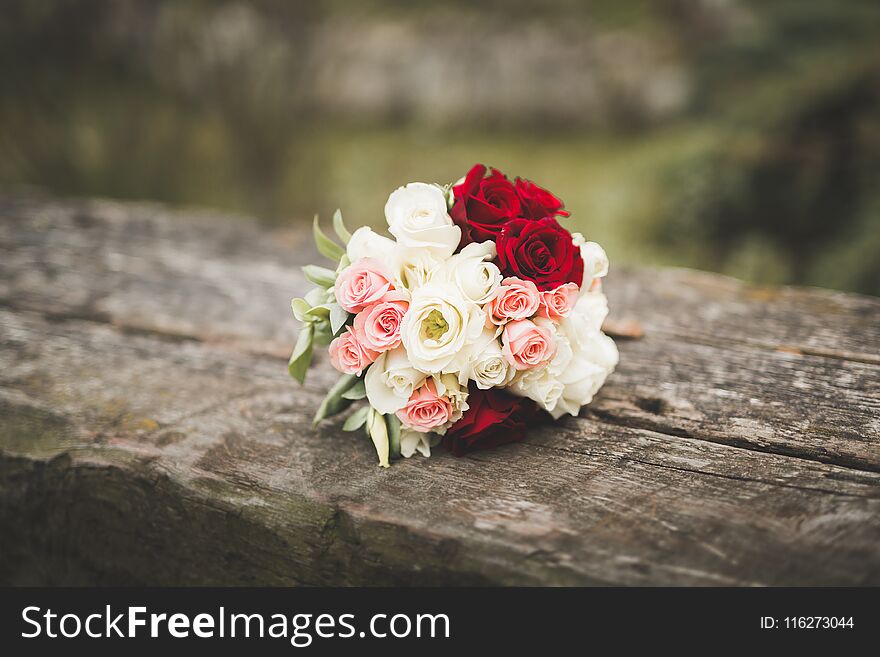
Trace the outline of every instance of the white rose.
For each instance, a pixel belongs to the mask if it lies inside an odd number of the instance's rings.
[[[404,407],[412,394],[413,390],[419,387],[425,379],[425,375],[412,367],[405,351],[401,346],[393,350],[382,353],[369,368],[365,376],[365,383],[367,398],[371,406],[382,414],[394,413]]]
[[[485,322],[485,315],[480,307],[464,298],[456,286],[446,282],[432,281],[413,291],[408,311],[404,316],[401,327],[402,341],[413,367],[427,373],[439,373],[445,371],[456,371],[461,368],[451,366],[458,356],[463,359],[466,347],[478,338]]]
[[[460,384],[458,378],[455,374],[448,373],[433,377],[438,395],[445,397],[451,402],[452,410],[448,423],[438,433],[445,433],[445,431],[462,417],[464,411],[468,410],[469,406],[467,402],[468,396],[467,386]]]
[[[606,252],[598,243],[587,241],[581,233],[573,233],[572,238],[574,244],[579,247],[584,263],[584,281],[591,281],[596,278],[601,278],[607,276],[609,269],[609,261]]]
[[[398,248],[390,262],[394,277],[394,285],[397,290],[411,292],[434,279],[435,273],[442,269],[443,263],[434,251],[423,249]]]
[[[584,276],[592,279],[606,277],[609,270],[609,261],[606,253],[602,247],[597,243],[593,242],[587,242],[580,246],[580,250],[585,266]]]
[[[487,389],[506,386],[515,374],[515,370],[510,365],[506,358],[502,355],[501,346],[497,338],[497,330],[484,328],[479,338],[471,346],[459,375],[459,381],[463,386],[469,378],[474,381],[479,389]]]
[[[553,358],[548,365],[548,370],[554,377],[559,378],[571,365],[574,354],[570,341],[566,333],[560,330],[554,330],[554,336],[556,347],[556,352]]]
[[[574,416],[578,415],[580,408],[590,402],[613,370],[618,360],[618,351],[612,339],[599,331],[591,331],[579,344],[580,352],[573,358],[571,368],[557,379],[563,386],[563,391],[554,408],[548,410],[556,420],[566,413]]]
[[[570,317],[575,315],[581,319],[586,325],[595,330],[600,330],[602,325],[608,313],[607,297],[600,291],[587,292],[582,292],[577,301]]]
[[[534,369],[519,371],[508,389],[512,393],[534,400],[545,410],[550,411],[555,408],[564,391],[564,386],[552,372],[549,364]]]
[[[390,195],[385,207],[385,213],[390,231],[400,245],[407,248],[429,249],[436,252],[441,259],[452,255],[459,243],[461,235],[460,228],[454,224],[448,213],[446,199],[443,190],[435,185],[415,182],[397,189]]]
[[[563,385],[563,391],[554,408],[548,410],[555,419],[566,413],[576,416],[582,406],[589,403],[618,363],[619,355],[614,341],[599,330],[596,317],[589,317],[588,313],[595,309],[590,307],[591,302],[582,304],[580,299],[570,316],[563,321],[558,330],[558,336],[565,336],[571,350],[571,357],[569,363],[558,371],[555,378]]]
[[[345,250],[351,263],[363,257],[371,257],[386,263],[391,262],[396,250],[395,241],[374,232],[371,228],[365,226],[357,229],[352,235]]]
[[[446,260],[438,275],[455,284],[466,299],[481,305],[487,302],[497,287],[501,284],[502,276],[497,266],[491,262],[496,256],[495,244],[490,241],[480,243],[472,243],[463,248],[461,252]]]
[[[434,435],[430,433],[420,432],[409,429],[401,428],[400,443],[400,447],[401,457],[409,458],[417,452],[428,458],[431,454],[430,449],[433,444],[437,444],[438,438]]]

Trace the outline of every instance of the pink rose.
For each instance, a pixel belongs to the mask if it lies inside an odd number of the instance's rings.
[[[342,308],[351,313],[357,313],[361,311],[367,306],[381,299],[389,290],[393,289],[390,279],[383,266],[378,260],[364,256],[342,271],[337,278],[335,286],[335,293],[337,301]]]
[[[555,288],[554,290],[541,292],[541,306],[538,315],[557,322],[561,319],[568,316],[576,303],[579,292],[578,286],[574,283],[569,282]]]
[[[555,342],[550,328],[536,324],[530,320],[514,320],[505,325],[502,335],[502,354],[513,367],[518,370],[530,369],[543,364],[550,360],[555,354]]]
[[[351,327],[347,327],[346,331],[332,341],[329,347],[330,360],[334,368],[343,373],[360,375],[362,371],[378,357],[378,353],[364,346],[358,339]]]
[[[398,292],[390,291],[381,300],[368,306],[354,317],[354,331],[359,342],[366,348],[380,352],[386,351],[397,347],[401,342],[400,330],[402,320],[409,306],[406,296]]]
[[[447,399],[438,395],[434,381],[429,378],[421,387],[414,391],[406,405],[395,414],[407,428],[420,432],[428,432],[443,426],[449,421],[453,411],[452,403]]]
[[[534,283],[514,277],[508,277],[503,280],[501,285],[497,288],[492,299],[488,302],[486,309],[489,320],[496,325],[501,325],[510,320],[517,320],[526,319],[533,316],[538,312],[541,302],[541,294]]]

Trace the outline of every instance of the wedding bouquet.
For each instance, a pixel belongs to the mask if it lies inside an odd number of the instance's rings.
[[[289,362],[289,374],[302,383],[310,364],[314,344],[329,345],[330,363],[343,375],[327,394],[315,417],[315,424],[361,400],[367,401],[347,418],[342,429],[352,431],[363,427],[376,448],[380,465],[387,467],[390,459],[420,453],[427,457],[438,443],[456,455],[523,439],[527,429],[546,418],[578,413],[590,401],[619,361],[616,345],[600,330],[608,309],[601,283],[609,268],[604,249],[560,225],[558,218],[568,217],[560,198],[521,177],[512,182],[498,170],[476,164],[461,181],[448,186],[412,182],[392,192],[384,208],[391,239],[363,226],[350,235],[338,210],[333,219],[334,229],[344,248],[324,234],[315,217],[314,234],[319,252],[337,265],[332,269],[310,265],[303,268],[306,278],[317,286],[304,297],[292,300],[293,315],[304,324]]]

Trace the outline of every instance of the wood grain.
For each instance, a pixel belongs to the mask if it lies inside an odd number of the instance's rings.
[[[526,442],[458,459],[443,453],[405,460],[381,471],[365,437],[340,432],[341,418],[313,428],[308,420],[334,375],[322,355],[304,388],[286,376],[285,360],[297,330],[287,304],[305,285],[297,265],[319,258],[303,232],[268,233],[246,219],[169,212],[161,206],[11,197],[0,200],[0,515],[0,581],[8,583],[425,584],[879,584],[880,575],[880,368],[877,357],[880,305],[876,299],[818,290],[765,290],[717,276],[682,270],[614,270],[607,287],[614,320],[639,322],[644,338],[620,341],[621,366],[583,415],[534,431]]]

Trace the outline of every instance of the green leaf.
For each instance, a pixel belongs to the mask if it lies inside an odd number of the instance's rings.
[[[333,224],[335,233],[343,243],[347,245],[351,238],[351,234],[347,229],[343,221],[341,210],[337,209],[333,216]]]
[[[326,346],[330,344],[334,336],[332,335],[329,322],[325,321],[320,321],[313,324],[315,331],[313,341],[315,345],[322,346]]]
[[[305,321],[312,322],[329,322],[330,314],[330,308],[328,304],[320,304],[312,307],[304,313]]]
[[[354,431],[360,428],[366,423],[368,414],[370,407],[368,406],[363,406],[352,413],[346,420],[342,428],[345,431]]]
[[[389,450],[391,458],[400,458],[400,426],[401,426],[399,418],[393,414],[385,414],[384,417],[387,427],[389,440]]]
[[[289,375],[302,384],[305,380],[307,371],[311,362],[313,347],[314,327],[310,324],[306,324],[301,330],[299,335],[288,365]]]
[[[309,281],[323,288],[329,288],[336,284],[336,275],[334,271],[326,268],[314,265],[306,265],[301,268],[305,276]]]
[[[389,442],[387,426],[383,416],[377,412],[372,407],[368,407],[368,413],[366,425],[367,433],[371,439],[376,450],[380,467],[389,467]]]
[[[336,270],[337,275],[349,266],[350,266],[351,262],[347,254],[344,254],[340,260]]]
[[[313,420],[313,424],[316,425],[322,420],[340,412],[352,404],[352,400],[345,399],[341,396],[357,382],[358,377],[352,374],[346,374],[341,377],[329,391],[320,406]]]
[[[304,299],[300,298],[296,298],[291,301],[291,306],[294,316],[299,321],[305,323],[311,320],[306,319],[306,314],[311,307],[311,305]]]
[[[349,318],[350,314],[337,303],[329,304],[330,310],[329,320],[332,333],[335,335],[339,334],[341,330],[345,325]]]
[[[359,378],[357,382],[348,390],[342,395],[344,399],[357,400],[365,398],[366,394],[365,383],[363,378]]]
[[[310,308],[323,304],[327,299],[327,292],[324,288],[314,287],[304,297],[304,301],[308,304]]]
[[[324,234],[320,227],[318,216],[315,214],[313,225],[313,232],[315,241],[319,252],[326,257],[334,262],[338,262],[345,252],[341,247]]]

